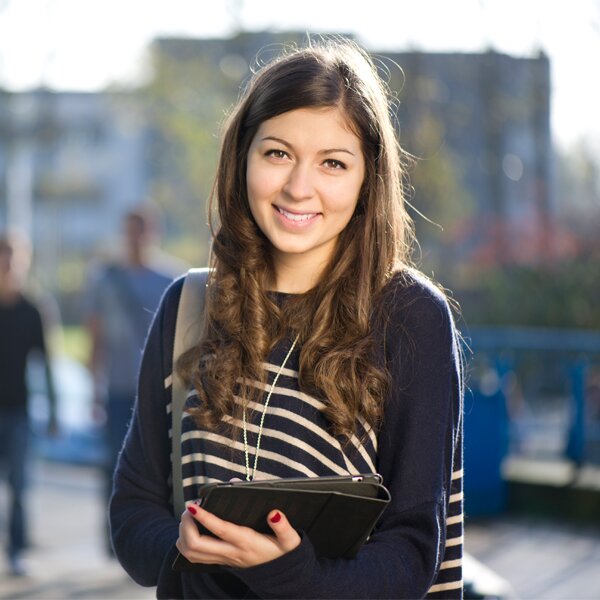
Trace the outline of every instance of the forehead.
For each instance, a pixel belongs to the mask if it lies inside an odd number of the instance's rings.
[[[286,142],[292,142],[287,137],[294,138],[297,142],[301,142],[316,146],[335,147],[340,144],[349,145],[356,149],[360,148],[361,141],[354,131],[351,123],[342,110],[336,107],[326,108],[303,108],[290,111],[264,121],[260,126],[257,132],[256,137],[259,141],[266,136],[282,137]]]

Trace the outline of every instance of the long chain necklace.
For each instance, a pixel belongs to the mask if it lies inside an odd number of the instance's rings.
[[[246,406],[243,407],[243,435],[245,458],[246,480],[251,481],[255,478],[256,474],[263,428],[265,417],[272,394],[278,380],[283,370],[299,339],[299,333],[295,338],[289,350],[277,372],[275,377],[269,389],[267,397],[263,408],[259,426],[254,462],[252,471],[250,470],[249,447],[247,437],[247,429]]]

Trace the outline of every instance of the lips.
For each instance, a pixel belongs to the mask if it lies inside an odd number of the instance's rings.
[[[299,213],[286,210],[274,204],[275,209],[282,215],[287,219],[293,222],[301,223],[309,221],[321,213],[315,212]]]

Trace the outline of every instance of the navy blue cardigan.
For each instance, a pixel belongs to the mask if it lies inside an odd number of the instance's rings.
[[[145,345],[134,414],[116,472],[110,510],[112,538],[116,554],[127,573],[142,586],[157,586],[158,598],[462,598],[462,384],[459,342],[448,305],[442,294],[426,280],[411,275],[393,278],[385,295],[386,325],[377,333],[381,342],[379,348],[391,375],[390,395],[386,400],[383,423],[377,435],[376,467],[393,498],[368,542],[354,560],[317,559],[306,536],[295,550],[271,562],[245,569],[225,568],[221,574],[180,574],[170,568],[177,553],[178,521],[173,515],[170,481],[170,382],[173,335],[182,279],[175,282],[165,293]]]

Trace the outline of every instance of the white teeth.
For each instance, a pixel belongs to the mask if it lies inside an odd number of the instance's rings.
[[[276,208],[287,218],[293,221],[302,222],[300,221],[305,221],[313,217],[316,213],[298,214],[290,213],[279,207]]]

